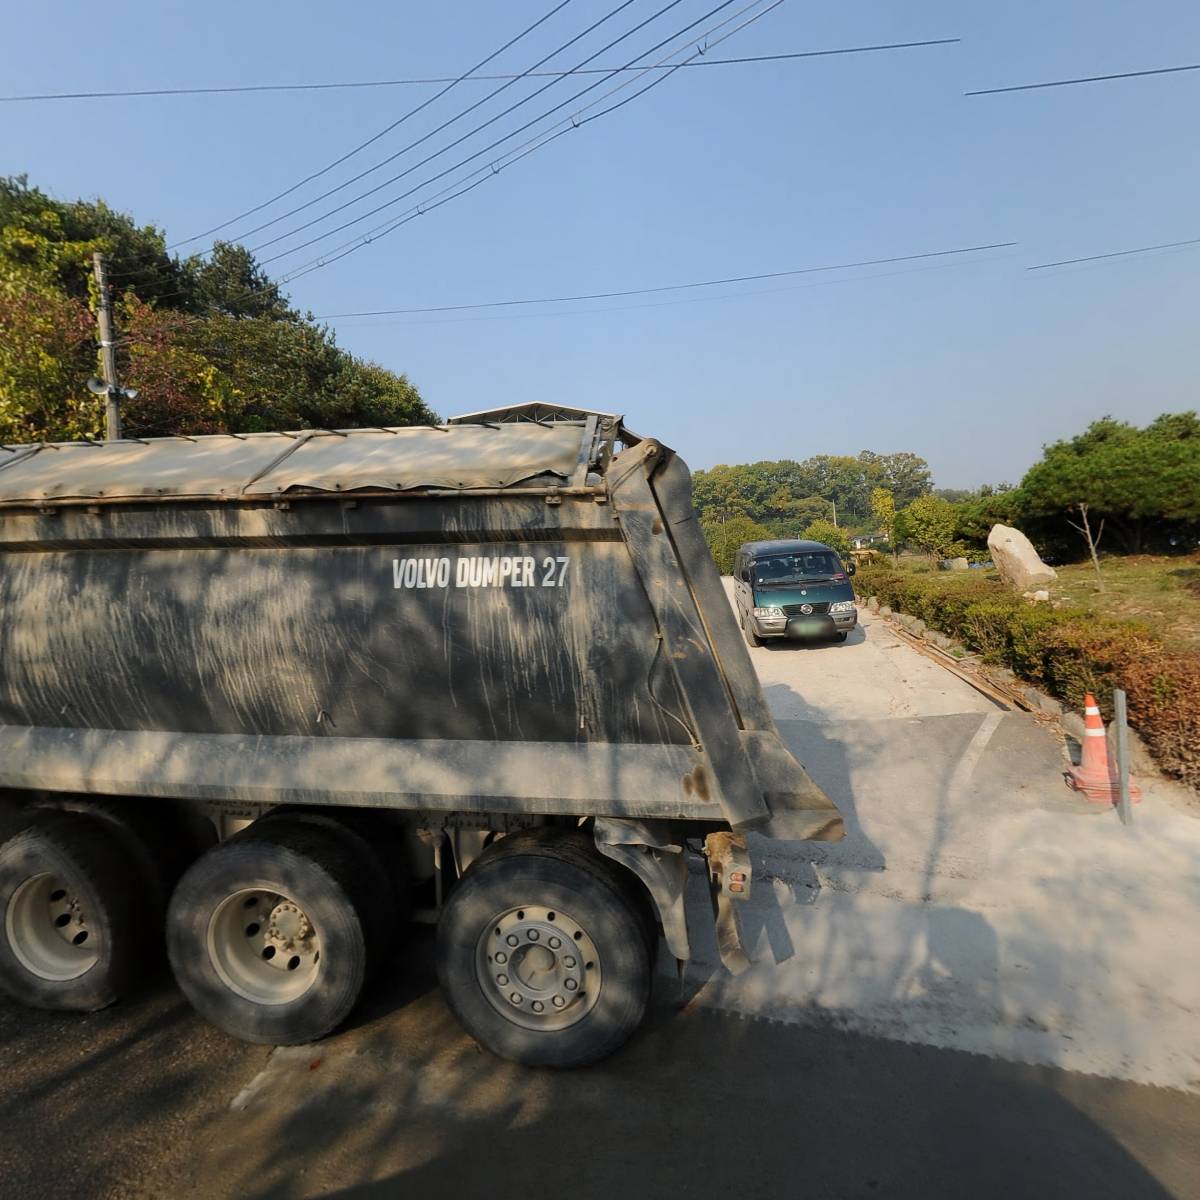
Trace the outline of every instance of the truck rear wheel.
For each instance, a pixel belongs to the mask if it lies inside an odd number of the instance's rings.
[[[103,822],[120,840],[136,874],[144,912],[153,928],[153,947],[161,957],[162,938],[167,907],[173,889],[187,867],[204,851],[216,843],[216,832],[211,822],[171,807],[168,802],[150,799],[66,795],[38,802],[37,809],[80,813]]]
[[[250,826],[247,836],[269,836],[279,821],[304,824],[325,830],[329,837],[340,839],[348,851],[357,858],[362,888],[371,893],[363,915],[368,937],[368,976],[373,977],[394,953],[406,930],[411,908],[410,889],[402,830],[379,821],[374,815],[353,809],[334,810],[288,806],[273,810]]]
[[[108,1006],[132,989],[147,936],[139,911],[139,890],[129,882],[133,865],[119,838],[100,820],[77,813],[28,810],[22,827],[0,846],[0,987],[15,999],[34,1008],[91,1012]]]
[[[270,1044],[296,1044],[316,1040],[341,1025],[359,999],[367,973],[369,939],[364,918],[376,898],[362,884],[362,867],[349,845],[318,825],[278,819],[262,830],[248,829],[203,855],[185,874],[173,896],[168,915],[168,954],[178,983],[193,1006],[212,1023],[241,1040]]]
[[[437,972],[449,1005],[472,1036],[498,1056],[533,1066],[572,1067],[597,1061],[620,1047],[642,1022],[649,1000],[652,979],[650,950],[635,899],[614,876],[614,869],[597,855],[580,851],[574,839],[540,844],[520,837],[504,840],[469,869],[451,895],[438,927]]]

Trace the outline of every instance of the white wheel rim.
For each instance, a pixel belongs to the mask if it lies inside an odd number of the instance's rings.
[[[5,929],[8,943],[20,964],[32,974],[47,981],[65,982],[80,978],[99,961],[98,939],[92,922],[80,896],[51,873],[41,873],[24,880],[10,898],[5,917]]]
[[[567,1028],[589,1014],[599,998],[602,981],[600,955],[588,931],[567,914],[538,905],[524,905],[498,913],[481,933],[476,947],[475,964],[477,982],[490,1003],[503,1017],[525,1028],[543,1033]]]
[[[321,947],[318,932],[299,903],[268,885],[258,888],[241,890],[225,898],[213,913],[207,931],[207,952],[217,974],[229,989],[253,1003],[266,1006],[286,1004],[302,996],[314,983],[320,971]]]

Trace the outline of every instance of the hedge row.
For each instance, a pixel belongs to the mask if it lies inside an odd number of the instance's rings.
[[[1200,652],[1169,652],[1151,630],[1136,623],[1094,616],[1089,611],[1028,604],[1001,583],[976,574],[955,579],[902,572],[883,565],[863,566],[856,578],[857,590],[862,597],[873,595],[895,610],[917,616],[932,627],[958,639],[989,662],[1003,665],[1078,710],[1087,691],[1094,693],[1109,720],[1113,687],[1123,688],[1127,692],[1130,724],[1139,732],[1163,770],[1200,789]]]

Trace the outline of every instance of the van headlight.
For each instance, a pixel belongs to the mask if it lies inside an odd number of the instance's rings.
[[[830,613],[843,613],[853,611],[855,607],[854,601],[847,600],[832,603],[829,608]]]
[[[781,607],[773,606],[766,607],[755,607],[752,614],[757,618],[762,619],[781,618],[785,615]]]

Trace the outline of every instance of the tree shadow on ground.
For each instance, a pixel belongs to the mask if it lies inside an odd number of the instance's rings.
[[[302,1058],[250,1107],[209,1120],[174,1194],[260,1198],[519,1195],[593,1197],[739,1194],[820,1197],[967,1195],[1155,1198],[1184,1195],[1197,1148],[1164,1157],[1154,1123],[1180,1132],[1178,1103],[1200,1113],[1200,1101],[1145,1088],[847,1033],[828,1023],[786,1027],[697,1009],[680,1016],[660,1001],[642,1033],[611,1059],[588,1069],[562,1072],[528,1070],[494,1058],[466,1038],[433,991],[419,1001],[329,1043],[317,1071]],[[1169,1160],[1164,1183],[1139,1164],[1138,1154]],[[432,979],[428,960],[395,983],[408,994],[414,977]]]

